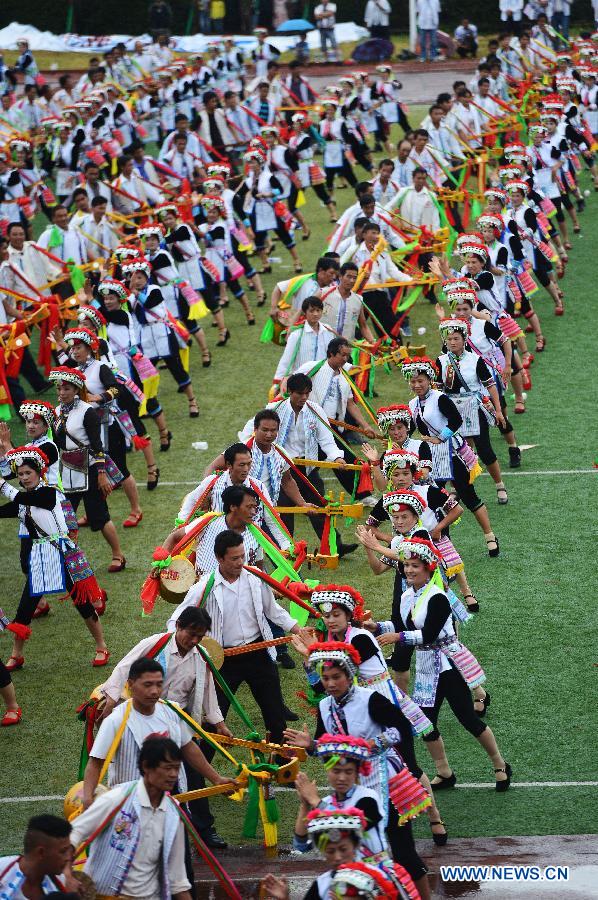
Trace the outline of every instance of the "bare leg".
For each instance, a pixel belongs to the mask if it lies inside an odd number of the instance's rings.
[[[113,559],[122,559],[124,557],[115,526],[111,519],[109,520],[101,530],[104,538],[111,548]]]
[[[486,467],[488,472],[491,476],[497,485],[502,484],[502,478],[499,461],[494,462]]]
[[[425,875],[419,879],[413,881],[419,893],[421,900],[431,900],[431,896],[428,878],[429,876]]]
[[[515,396],[515,400],[517,404],[524,404],[523,392],[522,377],[521,371],[520,373],[513,374],[511,378],[511,384],[513,388]]]
[[[481,735],[477,739],[488,755],[495,769],[505,768],[505,761],[499,750],[495,737],[490,727],[487,727]],[[506,773],[496,773],[496,781],[503,781],[507,779]]]
[[[433,741],[424,741],[426,747],[435,765],[437,775],[448,779],[452,774],[452,770],[448,762],[445,750],[444,742],[441,736]]]
[[[409,688],[410,673],[408,669],[407,671],[399,672],[395,671],[392,673],[393,679],[395,683],[404,693],[408,693]]]
[[[159,431],[160,441],[161,447],[169,447],[170,443],[169,431],[164,413],[162,410],[159,414],[153,417]]]
[[[1,695],[6,707],[6,711],[15,711],[19,709],[19,706],[16,698],[16,694],[13,682],[0,689],[0,694]]]
[[[192,382],[185,387],[183,392],[187,397],[189,405],[189,409],[190,413],[194,413],[198,411],[198,406],[197,401],[195,397]]]
[[[100,620],[94,617],[90,617],[84,620],[86,626],[94,639],[96,646],[96,650],[106,650],[107,648],[104,637],[102,626]]]
[[[466,574],[464,569],[457,573],[455,577],[463,596],[465,597],[471,595],[473,596],[472,591],[468,582]]]
[[[131,510],[131,514],[138,515],[142,513],[139,502],[139,497],[136,483],[132,475],[129,475],[122,483],[122,487],[129,502]]]
[[[330,222],[336,222],[338,218],[337,208],[335,203],[332,199],[327,205],[330,213]]]
[[[195,332],[192,336],[198,345],[203,354],[204,353],[209,352],[207,341],[204,329],[200,328],[199,330]]]
[[[298,255],[296,247],[290,247],[288,249],[291,256],[295,265],[295,270],[298,271],[298,269],[302,268],[302,265]]]
[[[238,299],[242,307],[246,317],[248,323],[255,323],[255,318],[253,314],[246,294],[242,293],[237,299]]]
[[[148,469],[156,464],[153,448],[151,441],[147,445],[142,448],[142,450],[146,463]]]
[[[426,773],[422,773],[419,780],[421,784],[429,794],[431,799],[431,806],[426,809],[432,834],[442,835],[446,834],[446,829],[442,821],[440,812],[436,804],[434,794],[431,783]]]

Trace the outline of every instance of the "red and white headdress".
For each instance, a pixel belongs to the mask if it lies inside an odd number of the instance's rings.
[[[151,262],[144,257],[139,257],[139,258],[128,261],[121,266],[123,274],[131,276],[135,272],[143,272],[149,279],[152,269]]]
[[[490,198],[498,200],[502,203],[503,207],[506,203],[507,199],[507,195],[505,191],[501,188],[497,187],[491,187],[484,190],[484,195],[486,198]]]
[[[106,320],[102,313],[99,310],[92,306],[85,305],[79,307],[77,317],[79,322],[83,324],[86,321],[91,321],[97,330],[106,325]]]
[[[387,435],[390,426],[398,422],[403,422],[408,428],[411,424],[412,420],[412,415],[409,406],[402,404],[400,405],[394,405],[386,407],[380,407],[377,411],[377,420],[379,428],[384,435]]]
[[[335,666],[343,668],[352,680],[356,676],[361,659],[360,654],[350,643],[332,641],[314,643],[308,648],[309,654],[309,665],[319,672],[323,669]]]
[[[390,514],[403,511],[408,508],[412,510],[419,518],[427,507],[427,503],[417,492],[406,491],[392,491],[383,495],[383,508]]]
[[[14,475],[16,475],[18,467],[25,464],[29,464],[34,468],[43,476],[47,470],[49,464],[49,460],[45,453],[39,448],[31,445],[27,445],[9,450],[5,455],[5,459],[9,464]]]
[[[54,406],[47,401],[35,400],[24,400],[19,407],[19,416],[26,420],[31,420],[37,417],[41,418],[45,423],[48,428],[53,428],[56,421],[56,411]]]
[[[120,281],[111,277],[107,277],[100,282],[98,287],[98,291],[101,295],[105,295],[112,293],[117,296],[121,303],[126,303],[130,296],[130,292],[126,286]]]
[[[141,251],[139,248],[127,245],[118,245],[113,251],[113,256],[121,263],[125,260],[134,259],[142,256]]]
[[[538,135],[546,135],[546,129],[543,125],[539,124],[533,124],[528,127],[528,132],[531,137]]]
[[[70,383],[81,389],[85,386],[86,377],[82,371],[64,366],[60,366],[50,370],[48,377],[50,381],[57,382],[65,382]]]
[[[211,163],[206,166],[206,171],[209,176],[219,175],[226,179],[230,175],[231,171],[231,166],[227,163],[219,162],[221,163]]]
[[[330,584],[328,585],[318,585],[310,595],[309,599],[312,606],[318,609],[322,612],[327,613],[335,606],[343,607],[351,614],[353,618],[359,619],[363,617],[364,603],[362,595],[352,587],[347,585],[340,585]]]
[[[137,227],[137,236],[142,239],[152,236],[162,239],[164,235],[164,229],[162,225],[157,223],[155,223]]]
[[[505,187],[508,193],[511,194],[516,191],[521,191],[526,197],[529,192],[529,186],[527,182],[521,179],[514,179],[505,183]]]
[[[480,257],[485,264],[488,258],[488,248],[483,242],[479,242],[475,240],[472,240],[468,242],[463,242],[459,248],[459,254],[463,256],[472,255]]]
[[[432,569],[442,562],[442,556],[431,542],[420,538],[408,538],[400,542],[398,549],[399,555],[402,560],[410,559],[415,557],[420,559],[427,563]]]
[[[70,344],[77,342],[87,345],[94,353],[98,350],[99,342],[97,335],[89,329],[84,327],[79,327],[67,330],[64,335],[64,340]]]
[[[217,209],[220,213],[224,213],[226,210],[226,206],[223,198],[220,195],[206,194],[200,197],[200,205],[205,209]]]
[[[463,300],[470,301],[473,309],[477,302],[477,283],[472,279],[461,277],[463,278],[450,279],[443,282],[442,289],[451,308],[455,306],[459,301]]]
[[[178,217],[178,209],[175,203],[166,203],[161,204],[156,207],[154,211],[156,215],[160,218],[169,212]],[[140,233],[141,229],[138,229],[138,233]]]
[[[414,470],[418,468],[420,460],[419,455],[411,451],[402,449],[389,449],[384,454],[382,462],[382,471],[385,477],[389,476],[393,469],[397,468],[401,469],[410,468]]]
[[[498,176],[502,183],[515,178],[520,175],[522,171],[522,166],[514,164],[510,164],[499,167],[498,172]]]
[[[368,829],[365,817],[362,811],[356,807],[336,808],[325,809],[318,808],[309,812],[306,818],[308,834],[312,837],[326,834],[329,841],[338,842],[344,834],[350,832],[360,835]]]
[[[497,237],[501,234],[504,228],[504,219],[498,214],[492,213],[488,211],[484,211],[477,219],[477,223],[479,227],[487,226],[492,227]]]
[[[340,865],[333,875],[330,891],[333,897],[358,897],[364,900],[376,900],[381,897],[387,900],[397,900],[403,893],[399,894],[399,889],[397,885],[381,868],[362,862],[353,862]],[[414,886],[412,896],[417,896],[416,890]]]
[[[244,153],[243,156],[243,160],[245,163],[252,162],[258,162],[262,166],[265,162],[265,157],[263,152],[259,149],[255,148]]]
[[[336,98],[332,97],[325,97],[320,99],[320,105],[323,107],[331,107],[338,108],[339,102]]]
[[[31,151],[32,146],[29,140],[24,139],[20,138],[15,138],[10,141],[10,147],[13,152],[23,151],[27,153]]]
[[[211,193],[211,192],[216,186],[224,190],[225,184],[225,179],[220,175],[211,175],[203,181],[202,186],[206,189],[207,193]]]
[[[325,733],[317,741],[314,750],[314,756],[322,758],[334,757],[334,764],[348,760],[356,761],[362,774],[369,774],[363,769],[369,769],[372,752],[370,745],[365,739],[342,734],[334,735]]]
[[[462,334],[465,340],[466,340],[471,331],[470,323],[464,319],[456,317],[443,318],[439,323],[439,332],[443,338],[452,333],[457,332]]]
[[[435,381],[438,376],[438,370],[435,362],[428,357],[407,357],[399,362],[402,375],[408,380],[417,374],[426,374],[431,381]]]
[[[476,242],[483,243],[483,239],[481,234],[477,232],[465,232],[458,235],[455,242],[456,252],[459,253],[461,252],[460,247],[464,244],[468,243],[472,241]]]

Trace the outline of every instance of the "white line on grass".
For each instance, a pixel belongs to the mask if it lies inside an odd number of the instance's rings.
[[[598,475],[598,468],[588,468],[590,469],[572,470],[535,470],[511,472],[507,471],[503,471],[503,476],[540,476],[566,476],[594,474]],[[190,481],[165,481],[161,480],[158,486],[197,486],[198,480]],[[144,487],[144,482],[138,482],[137,487]],[[483,473],[485,477],[489,473]]]
[[[554,788],[575,787],[598,787],[598,781],[553,781],[541,782],[531,781],[529,782],[512,782],[511,787],[515,788],[550,787]],[[38,795],[34,796],[12,797],[0,797],[0,804],[34,803],[60,800],[64,799],[63,795]],[[462,789],[487,789],[494,786],[492,782],[487,782],[483,783],[467,783],[457,784],[455,788]],[[282,786],[274,789],[278,791],[294,791],[294,788]],[[318,789],[325,790],[328,786],[321,785]]]

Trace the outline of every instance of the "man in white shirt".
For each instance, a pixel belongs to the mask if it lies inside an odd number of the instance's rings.
[[[363,339],[370,343],[375,343],[375,337],[366,321],[362,297],[353,291],[358,272],[358,267],[352,260],[341,265],[338,285],[331,291],[326,292],[323,296],[323,313],[321,323],[328,326],[337,334],[353,342],[356,338],[356,332],[358,326]]]
[[[430,143],[428,132],[424,129],[418,129],[414,135],[414,141],[412,149],[410,153],[410,158],[415,167],[423,167],[431,179],[437,186],[443,185],[447,178],[447,171],[450,165],[447,159],[435,148]]]
[[[398,339],[397,329],[398,317],[393,311],[389,294],[389,289],[394,297],[398,287],[397,282],[409,283],[411,279],[398,268],[385,250],[377,255],[368,273],[366,283],[363,288],[365,307],[375,320],[375,326],[383,329],[384,334]],[[353,260],[360,268],[368,264],[381,236],[380,227],[377,223],[371,222],[364,226],[362,235],[363,240],[353,256]],[[388,289],[382,286],[390,283]]]
[[[427,174],[425,169],[418,167],[413,171],[413,182],[411,186],[400,190],[389,205],[391,209],[396,209],[401,215],[403,227],[407,230],[413,230],[417,233],[418,229],[425,227],[434,232],[440,228],[440,218],[437,205],[430,191],[426,186]]]
[[[121,699],[132,663],[136,660],[147,656],[157,659],[165,670],[162,697],[176,703],[198,722],[207,721],[210,731],[231,736],[218,703],[212,675],[197,647],[211,626],[211,618],[204,608],[190,607],[181,613],[174,633],[156,634],[142,640],[126,654],[100,689],[106,700],[102,718],[107,718]],[[226,843],[214,830],[214,819],[210,812],[209,803],[206,799],[189,802],[189,807],[193,821],[205,843],[213,849],[225,849]],[[189,791],[204,786],[204,781],[189,765],[185,769]]]
[[[317,5],[314,10],[313,15],[318,29],[320,33],[321,49],[327,60],[336,61],[337,57],[337,44],[335,35],[336,15],[336,4],[323,0],[323,2]],[[331,53],[328,53],[328,45],[330,43]]]
[[[372,37],[377,38],[388,39],[390,30],[389,27],[389,19],[391,10],[391,6],[388,0],[368,0],[364,13],[364,21],[366,26],[370,31]]]
[[[100,896],[115,896],[146,900],[167,895],[180,900],[191,900],[191,884],[186,873],[184,825],[175,801],[169,794],[176,791],[183,754],[177,743],[164,737],[152,735],[145,742],[138,756],[138,767],[142,775],[105,793],[94,801],[93,805],[75,819],[69,840],[75,850],[93,835],[84,871],[92,880]]]
[[[148,737],[157,735],[171,738],[181,750],[183,758],[189,765],[214,784],[223,784],[232,780],[218,775],[193,739],[193,732],[172,709],[160,701],[164,688],[164,671],[158,660],[142,657],[130,666],[127,684],[132,699],[119,705],[101,724],[93,744],[84,776],[83,803],[85,810],[92,804],[105,762],[112,748],[112,755],[108,770],[109,787],[135,780],[138,769],[139,752]],[[126,724],[118,745],[114,746],[124,720]],[[187,784],[181,776],[181,788]]]
[[[64,893],[65,897],[73,897],[78,890],[78,883],[73,876],[64,874],[68,869],[71,859],[72,851],[70,839],[71,824],[64,819],[50,814],[43,814],[29,819],[23,842],[23,854],[0,857],[0,896],[16,900],[28,900],[33,897],[42,897],[47,894]]]
[[[110,186],[100,179],[100,170],[96,163],[89,162],[84,165],[84,171],[85,181],[79,186],[85,189],[91,203],[95,197],[100,197],[104,198],[107,204],[107,211],[112,211],[112,192]]]
[[[70,225],[68,219],[68,212],[65,206],[59,205],[53,208],[52,220],[53,224],[47,227],[38,240],[36,244],[64,262],[71,260],[79,267],[87,261],[87,248],[84,240],[79,231]]]
[[[383,159],[380,163],[378,169],[378,174],[371,183],[372,194],[377,202],[385,206],[387,202],[397,191],[400,185],[392,179],[394,164],[391,159]]]
[[[419,32],[420,42],[420,62],[435,61],[438,57],[437,34],[439,23],[440,4],[439,0],[416,0],[417,20],[417,27]]]
[[[426,124],[421,127],[426,129],[429,136],[429,146],[433,148],[440,153],[443,157],[456,163],[464,159],[464,154],[460,144],[455,135],[447,124],[445,115],[441,106],[436,103],[430,107],[426,122]]]
[[[288,330],[285,347],[278,364],[273,381],[274,386],[278,386],[282,380],[300,369],[303,364],[310,360],[320,360],[326,358],[326,349],[331,340],[335,337],[335,333],[332,329],[321,323],[324,307],[322,300],[316,296],[312,296],[305,299],[301,306],[301,312],[305,318],[305,323]]]
[[[284,324],[291,326],[300,315],[302,303],[307,297],[316,296],[321,296],[322,291],[329,287],[338,276],[339,264],[334,258],[320,257],[316,264],[316,270],[313,276],[301,276],[281,281],[276,284],[271,297],[271,309],[270,314],[273,319],[277,321],[279,314],[278,304],[281,299],[291,304],[291,309]]]
[[[148,182],[144,181],[134,169],[133,158],[127,155],[119,157],[119,165],[120,175],[112,182],[113,196],[113,202],[118,211],[126,215],[139,212],[144,207],[156,205],[164,201],[163,195],[158,189]]]
[[[107,204],[104,196],[96,196],[91,202],[91,211],[76,220],[70,223],[79,230],[85,241],[89,260],[100,259],[109,259],[115,249],[122,242],[115,228],[106,216]]]
[[[397,157],[394,161],[394,168],[392,174],[393,181],[400,187],[410,186],[411,182],[411,176],[415,165],[409,157],[412,147],[410,140],[403,139],[398,145],[397,150]]]
[[[242,537],[234,531],[227,530],[219,534],[214,543],[214,551],[217,562],[213,570],[207,572],[189,591],[170,619],[167,627],[173,627],[185,608],[202,604],[210,615],[212,624],[209,634],[225,648],[245,646],[273,638],[270,621],[289,633],[309,636],[310,631],[300,627],[288,612],[277,603],[271,590],[263,581],[245,569],[246,560]],[[275,743],[282,743],[285,721],[284,706],[277,667],[275,663],[276,653],[273,647],[225,657],[220,673],[234,695],[243,682],[247,684],[262,714],[266,729]],[[230,705],[228,698],[217,688],[219,704],[225,717]]]

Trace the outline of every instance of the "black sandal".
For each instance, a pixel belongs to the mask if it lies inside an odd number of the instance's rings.
[[[202,350],[202,367],[206,368],[210,367],[212,362],[211,353],[209,350]]]
[[[512,774],[512,769],[510,765],[506,762],[503,768],[494,769],[495,774],[502,773],[506,774],[507,778],[503,780],[497,781],[495,783],[495,788],[497,792],[505,792],[509,789],[511,782]]]
[[[456,775],[453,770],[450,776],[447,777],[436,774],[435,778],[439,779],[439,781],[432,780],[431,785],[434,791],[443,790],[452,788],[456,785],[457,779]]]
[[[484,717],[489,706],[491,702],[491,696],[487,690],[483,699],[473,699],[474,705],[474,710],[479,717]],[[484,708],[480,711],[475,708],[475,703],[481,703]]]
[[[464,596],[463,600],[467,609],[471,613],[476,613],[480,611],[479,603],[474,595],[470,593],[470,594]],[[472,598],[474,602],[470,604],[466,602],[470,598]]]
[[[189,418],[198,418],[200,413],[199,412],[197,401],[195,397],[189,400]]]
[[[488,555],[493,558],[498,557],[500,552],[499,542],[495,535],[491,537],[486,537],[486,542],[488,551]]]
[[[429,825],[432,830],[432,826],[440,825],[445,827],[445,831],[444,834],[439,834],[432,832],[432,839],[436,846],[445,846],[448,840],[448,835],[446,830],[445,823],[441,820],[431,821],[430,819]]]
[[[255,304],[259,307],[263,307],[265,305],[266,299],[266,292],[263,291],[262,293],[258,295],[257,303]]]
[[[221,330],[219,333],[219,339],[217,342],[216,346],[225,346],[229,339],[231,335],[229,329],[227,328],[222,332]]]
[[[147,490],[152,491],[156,489],[158,485],[160,474],[160,470],[156,463],[147,467]],[[150,480],[150,476],[155,476],[154,480]]]
[[[160,430],[160,452],[166,452],[170,449],[171,443],[173,436],[171,431],[167,430],[166,435]]]

